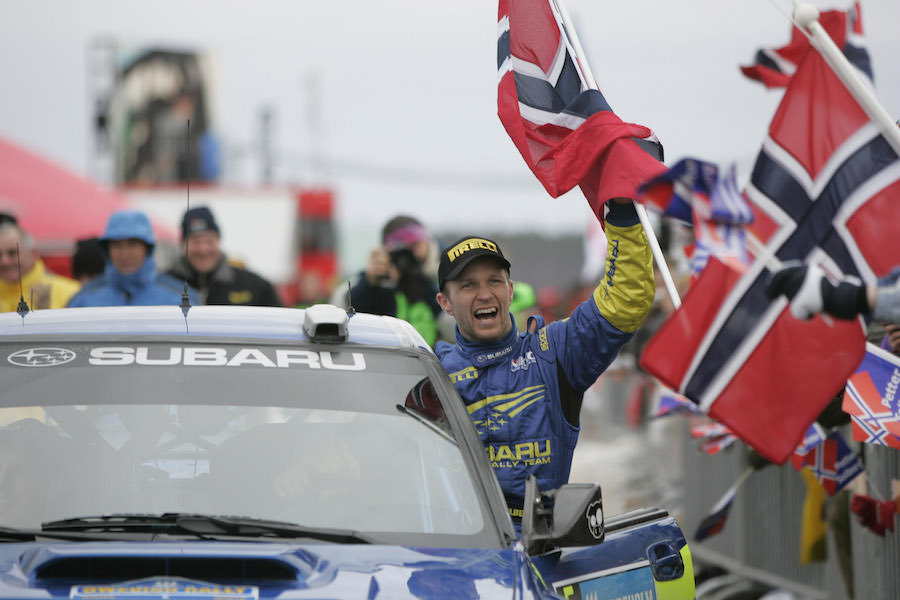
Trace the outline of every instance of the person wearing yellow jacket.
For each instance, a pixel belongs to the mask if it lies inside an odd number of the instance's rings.
[[[15,219],[7,214],[0,221],[0,312],[16,311],[20,300],[23,296],[30,309],[60,308],[65,307],[69,300],[80,288],[80,284],[74,280],[49,272],[35,250],[33,239],[20,227]]]

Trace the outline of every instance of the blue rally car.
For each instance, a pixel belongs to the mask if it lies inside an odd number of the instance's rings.
[[[531,480],[521,534],[517,534],[482,445],[462,403],[433,353],[406,322],[318,305],[305,310],[237,307],[148,307],[83,308],[0,314],[0,598],[142,599],[437,598],[694,598],[691,556],[679,526],[663,509],[650,509],[604,518],[599,486],[573,483],[556,490],[538,490]]]

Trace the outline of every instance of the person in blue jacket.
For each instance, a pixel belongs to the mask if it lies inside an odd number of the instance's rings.
[[[105,231],[99,242],[108,259],[104,273],[87,284],[69,301],[67,307],[134,305],[181,305],[184,282],[167,275],[157,273],[152,253],[155,245],[155,239],[149,219],[143,212],[135,210],[120,210],[110,216]],[[199,303],[194,290],[188,290],[192,306]]]
[[[447,246],[440,257],[438,301],[444,311],[456,318],[456,343],[438,342],[435,351],[464,402],[484,444],[514,519],[522,516],[526,477],[534,475],[541,490],[555,489],[568,481],[574,449],[579,435],[579,417],[583,395],[638,329],[650,310],[655,293],[651,250],[631,200],[615,199],[607,203],[606,228],[608,251],[605,275],[591,297],[577,306],[568,319],[547,324],[541,316],[531,316],[520,334],[510,310],[514,286],[510,278],[510,264],[497,243],[481,236],[466,236]]]

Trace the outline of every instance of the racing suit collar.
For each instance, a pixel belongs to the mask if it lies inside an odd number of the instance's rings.
[[[518,334],[514,316],[510,313],[511,325],[509,332],[502,338],[496,342],[490,344],[471,341],[463,337],[457,325],[456,330],[456,342],[462,353],[468,356],[476,366],[484,366],[494,364],[507,359],[512,353],[517,340]]]

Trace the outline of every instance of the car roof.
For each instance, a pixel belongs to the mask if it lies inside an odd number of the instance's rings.
[[[418,331],[407,322],[392,317],[350,312],[328,305],[317,305],[308,309],[245,306],[192,306],[185,316],[179,306],[167,306],[136,306],[92,307],[34,310],[23,316],[13,312],[0,314],[0,336],[32,336],[145,335],[175,337],[218,337],[255,338],[301,342],[316,341],[339,341],[358,344],[430,349]],[[339,339],[317,334],[316,324],[323,323],[340,328],[347,333]],[[336,331],[333,326],[328,333]]]

